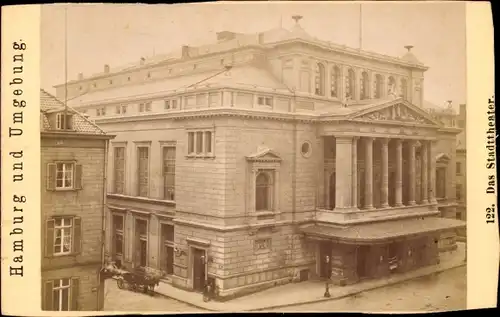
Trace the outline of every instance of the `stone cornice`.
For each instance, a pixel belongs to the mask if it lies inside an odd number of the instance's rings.
[[[403,66],[404,67],[419,69],[424,71],[429,70],[427,66],[411,63],[398,58],[386,55],[359,50],[336,44],[321,41],[310,41],[303,39],[292,39],[271,43],[267,45],[270,47],[276,47],[284,45],[297,44],[303,44],[311,46],[320,48],[331,52],[331,51],[369,60],[373,60],[386,63]]]

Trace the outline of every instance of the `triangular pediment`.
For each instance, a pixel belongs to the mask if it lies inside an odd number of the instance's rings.
[[[278,162],[282,160],[278,153],[268,148],[262,147],[257,150],[257,152],[247,156],[247,160],[252,161],[259,161],[274,162]]]
[[[408,102],[401,99],[396,100],[366,108],[351,115],[350,119],[356,120],[369,121],[392,122],[428,125],[439,127],[439,123],[433,119],[431,115],[424,110]]]
[[[438,154],[435,158],[435,161],[441,163],[448,163],[451,159],[448,155],[444,153],[442,153]]]

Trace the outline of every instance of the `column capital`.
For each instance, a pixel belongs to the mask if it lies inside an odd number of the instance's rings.
[[[335,142],[338,143],[351,143],[353,141],[354,137],[352,136],[338,135],[340,136],[335,136]]]
[[[377,139],[382,145],[387,146],[390,140],[391,139],[383,137],[381,138],[377,138]]]

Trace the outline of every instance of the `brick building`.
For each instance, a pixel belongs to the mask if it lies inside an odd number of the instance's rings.
[[[242,34],[226,31],[217,33],[217,43],[198,47],[185,46],[171,54],[140,59],[136,64],[115,68],[105,65],[102,73],[86,77],[82,74],[67,85],[74,106],[92,116],[104,130],[115,135],[109,154],[107,247],[113,260],[126,267],[141,266],[164,273],[167,280],[178,287],[199,292],[206,281],[213,283],[222,299],[276,284],[325,277],[339,283],[355,283],[361,279],[385,276],[394,271],[404,271],[438,262],[438,239],[454,245],[453,231],[465,224],[456,220],[437,217],[436,180],[437,165],[442,167],[450,185],[443,188],[451,199],[454,195],[456,129],[444,126],[422,108],[425,66],[416,59],[409,45],[405,55],[399,58],[349,48],[313,38],[300,25],[298,16],[292,30],[278,28],[256,34]]]
[[[72,310],[99,310],[103,308],[104,290],[99,280],[99,272],[102,266],[104,242],[103,238],[105,201],[105,173],[108,142],[112,137],[106,134],[84,116],[70,108],[66,108],[63,103],[45,91],[41,89],[41,110],[40,114],[41,138],[41,190],[42,234],[41,238],[42,256],[41,268],[42,286],[42,302],[43,310],[67,311]]]

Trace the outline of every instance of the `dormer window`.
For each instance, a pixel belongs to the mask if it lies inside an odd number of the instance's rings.
[[[72,114],[60,113],[59,112],[56,116],[56,129],[59,130],[72,130]]]
[[[257,99],[258,106],[259,105],[268,106],[272,106],[272,97],[263,96],[259,96]]]

